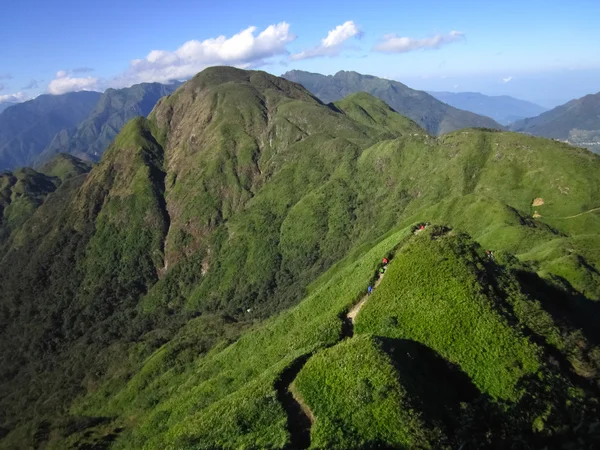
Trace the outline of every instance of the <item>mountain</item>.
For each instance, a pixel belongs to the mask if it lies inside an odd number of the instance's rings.
[[[7,102],[3,102],[5,103],[0,103],[0,113],[7,109],[7,108],[16,104],[18,103]]]
[[[548,109],[533,103],[517,99],[506,95],[500,96],[489,96],[474,92],[461,92],[457,93],[445,92],[427,92],[437,99],[454,107],[492,118],[503,125],[507,125],[517,120],[538,115],[548,110]]]
[[[112,142],[119,131],[129,120],[137,116],[147,116],[160,98],[170,94],[181,84],[175,83],[167,85],[156,83],[141,83],[128,88],[116,89],[109,89],[104,92],[87,118],[73,128],[60,130],[52,140],[37,160],[40,163],[47,160],[57,153],[69,153],[88,160],[98,160],[108,145]]]
[[[599,156],[561,143],[515,133],[469,128],[436,138],[374,96],[359,92],[326,106],[301,85],[258,71],[210,67],[158,102],[148,117],[129,120],[92,170],[66,177],[5,240],[0,264],[0,448],[362,448],[592,447],[597,440],[600,360],[598,322],[600,297]],[[65,160],[47,166],[48,174],[62,174]]]
[[[600,154],[600,91],[569,102],[537,116],[518,121],[511,125],[512,130],[564,141],[574,145],[587,148]]]
[[[0,173],[0,257],[3,250],[9,242],[9,238],[13,230],[17,230],[32,216],[34,212],[44,201],[48,195],[56,190],[64,181],[88,172],[91,168],[88,164],[69,155],[59,154],[37,171],[30,168],[22,168],[13,172],[7,171]]]
[[[101,94],[96,92],[83,91],[59,95],[42,95],[32,100],[17,104],[0,114],[0,170],[30,165],[57,132],[66,127],[71,127],[76,125],[88,116]]]
[[[414,90],[399,82],[353,72],[341,71],[332,76],[327,76],[315,73],[293,70],[283,74],[282,77],[301,84],[325,103],[333,102],[341,99],[352,93],[359,92],[366,92],[384,101],[397,112],[413,120],[431,134],[438,135],[463,128],[478,127],[502,129],[501,125],[489,118],[458,109],[441,102],[425,92]]]

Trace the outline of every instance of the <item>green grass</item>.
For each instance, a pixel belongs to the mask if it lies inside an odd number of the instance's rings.
[[[179,442],[202,442],[208,447],[224,442],[233,447],[245,438],[233,422],[241,420],[240,415],[247,414],[246,420],[250,420],[258,409],[285,427],[285,414],[279,403],[266,401],[274,395],[274,384],[282,370],[298,357],[336,343],[340,339],[342,323],[339,316],[364,294],[382,255],[387,254],[410,233],[408,228],[392,235],[356,259],[347,261],[332,277],[325,275],[317,288],[301,304],[242,336],[238,341],[226,348],[220,346],[184,367],[182,371],[163,363],[170,353],[167,349],[161,349],[147,361],[138,374],[130,381],[125,389],[108,402],[101,396],[94,401],[89,400],[85,409],[77,412],[94,415],[132,414],[136,409],[128,410],[133,405],[142,405],[137,414],[148,411],[138,418],[139,427],[121,441],[122,447],[147,445],[160,447]],[[148,379],[146,373],[154,367],[166,368]],[[273,432],[271,446],[281,442],[280,432]],[[222,423],[216,430],[214,421],[217,410]],[[246,413],[244,409],[234,414],[240,404],[249,405]],[[151,398],[152,403],[143,405],[146,398]]]
[[[416,411],[412,408],[405,388],[399,380],[399,376],[390,358],[382,351],[380,342],[368,335],[362,335],[345,341],[334,347],[320,352],[308,361],[294,382],[294,386],[309,406],[316,419],[311,431],[311,448],[327,448],[346,449],[373,448],[379,444],[396,448],[428,448],[436,442]]]
[[[510,327],[498,312],[494,296],[485,292],[486,286],[480,284],[478,272],[483,270],[481,254],[462,236],[441,236],[434,240],[435,228],[420,234],[401,250],[390,265],[383,283],[360,312],[356,322],[356,334],[367,333],[399,339],[408,339],[420,342],[434,350],[466,372],[480,390],[495,398],[517,401],[521,394],[517,386],[522,377],[536,372],[541,366],[539,350],[517,331]]]

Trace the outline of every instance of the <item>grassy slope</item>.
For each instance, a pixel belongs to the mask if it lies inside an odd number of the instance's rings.
[[[301,370],[294,384],[316,418],[311,434],[313,448],[371,448],[376,444],[410,447],[428,445],[457,447],[471,442],[480,447],[485,442],[504,445],[522,439],[533,445],[578,423],[583,392],[571,384],[571,373],[582,373],[579,360],[573,354],[572,336],[559,330],[537,301],[524,295],[514,273],[486,257],[483,250],[463,235],[446,234],[442,228],[434,227],[414,237],[396,252],[383,280],[357,316],[354,339],[318,353]],[[551,367],[549,354],[556,358],[571,358],[560,375]],[[596,373],[599,364],[598,349],[590,348],[591,354],[596,353],[596,368],[586,374]],[[498,414],[506,419],[491,419],[491,414]]]
[[[55,190],[61,181],[53,176],[48,176],[25,167],[14,172],[7,172],[0,174],[0,254],[4,251],[8,244],[12,232],[20,228],[25,222],[43,202],[47,196]]]
[[[489,288],[481,284],[478,271],[482,271],[482,255],[475,254],[457,238],[442,237],[431,243],[432,237],[428,231],[418,236],[398,254],[386,275],[385,281],[365,306],[357,318],[356,333],[371,333],[398,339],[408,339],[420,342],[434,350],[466,372],[481,391],[497,398],[517,400],[520,394],[515,385],[523,376],[537,372],[540,362],[536,349],[517,333],[499,316],[496,305],[499,301],[484,291]]]
[[[311,447],[316,448],[372,448],[380,445],[398,448],[429,448],[431,444],[440,444],[421,420],[419,413],[412,408],[408,394],[400,379],[392,360],[382,349],[382,343],[370,336],[364,335],[344,342],[322,352],[310,359],[294,383],[295,387],[307,401],[317,419],[311,431]]]
[[[305,301],[276,318],[269,320],[254,331],[247,333],[236,343],[224,349],[218,347],[206,356],[197,359],[182,370],[160,363],[170,358],[168,346],[149,358],[144,367],[108,405],[101,393],[89,399],[84,411],[92,415],[141,414],[139,428],[122,439],[121,447],[148,445],[155,446],[201,444],[209,448],[225,441],[229,447],[237,447],[256,438],[251,434],[266,426],[270,431],[261,430],[265,436],[270,436],[269,445],[282,446],[287,438],[285,415],[274,394],[274,384],[282,370],[297,358],[337,342],[340,338],[342,323],[339,316],[364,294],[367,285],[372,278],[381,255],[387,254],[410,233],[408,228],[386,238],[363,255],[357,255],[341,263],[332,276],[324,275]],[[163,369],[153,371],[154,366]]]

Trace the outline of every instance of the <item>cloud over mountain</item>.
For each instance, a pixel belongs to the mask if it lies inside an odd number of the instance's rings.
[[[145,58],[132,60],[130,66],[122,75],[115,78],[112,84],[116,86],[123,86],[146,81],[165,82],[175,79],[185,79],[194,75],[208,66],[219,65],[230,65],[244,68],[255,67],[262,64],[268,59],[275,56],[287,53],[286,45],[296,38],[290,31],[290,26],[286,21],[276,24],[272,24],[256,35],[257,27],[251,26],[228,38],[223,35],[216,38],[210,38],[202,41],[194,40],[187,41],[175,51],[159,50],[153,50]]]
[[[89,76],[87,77],[72,77],[68,71],[62,70],[57,72],[56,78],[49,83],[48,88],[48,92],[55,95],[62,94],[69,92],[86,91],[90,91],[99,90],[98,86],[99,82],[98,78]]]
[[[329,31],[327,36],[321,40],[320,45],[291,55],[290,58],[293,60],[301,60],[311,58],[326,56],[337,56],[343,48],[344,44],[348,39],[361,36],[361,32],[358,26],[352,21],[348,21],[343,24],[339,25],[334,29]]]
[[[0,95],[0,103],[10,102],[13,103],[17,103],[25,101],[30,99],[30,96],[22,92],[16,92],[18,93],[10,94]]]

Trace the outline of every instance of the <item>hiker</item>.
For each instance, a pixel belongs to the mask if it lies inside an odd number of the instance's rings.
[[[422,230],[424,230],[425,229],[425,225],[421,224],[419,229]]]
[[[373,289],[371,285],[369,285],[368,288],[368,295],[371,295]]]
[[[388,263],[388,259],[384,257],[382,260],[383,265],[386,266]]]
[[[386,268],[382,267],[379,269],[380,275],[383,275],[385,271],[385,269]]]

